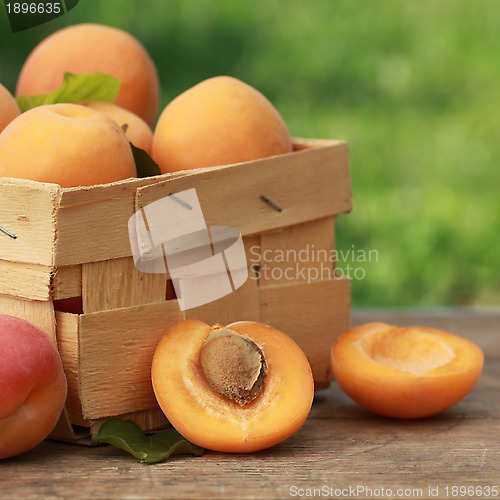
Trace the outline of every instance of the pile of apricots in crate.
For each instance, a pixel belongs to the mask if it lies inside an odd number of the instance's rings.
[[[94,24],[81,24],[60,30],[43,40],[29,55],[20,72],[15,93],[16,97],[46,95],[61,88],[65,73],[81,75],[97,72],[112,76],[119,82],[119,89],[112,103],[89,98],[76,101],[41,105],[21,112],[15,99],[4,87],[0,87],[0,176],[55,183],[65,187],[101,184],[136,177],[137,172],[129,142],[150,154],[163,173],[242,162],[292,152],[292,142],[285,121],[268,99],[253,87],[233,77],[218,76],[202,81],[175,98],[163,109],[158,119],[160,88],[156,66],[146,50],[136,38],[120,29]],[[65,90],[61,101],[70,94]]]
[[[237,163],[292,152],[292,142],[284,119],[264,95],[242,81],[228,76],[216,76],[197,84],[174,99],[159,113],[159,84],[156,66],[138,39],[121,30],[96,24],[83,24],[62,29],[42,41],[27,58],[20,73],[15,93],[17,99],[0,83],[0,177],[55,183],[65,187],[89,186],[137,177],[137,169],[130,143],[149,154],[163,173]],[[215,451],[234,453],[252,452],[274,446],[294,434],[305,423],[314,399],[314,382],[307,358],[292,338],[270,326],[248,321],[212,326],[197,320],[186,320],[170,328],[160,342],[151,363],[151,382],[159,405],[174,428],[193,444]],[[411,419],[429,417],[453,406],[472,390],[483,368],[483,353],[474,343],[445,331],[417,326],[404,328],[379,323],[362,325],[342,334],[331,348],[331,361],[335,380],[343,391],[364,408],[387,417]],[[57,423],[66,399],[66,380],[56,345],[41,329],[22,319],[0,314],[0,459],[26,452],[47,437]],[[91,98],[78,101],[40,104],[23,111],[18,105],[24,96],[47,96],[62,86],[65,74],[86,75],[97,72],[113,76],[120,84],[113,102]]]

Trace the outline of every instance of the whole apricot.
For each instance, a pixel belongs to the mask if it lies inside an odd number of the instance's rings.
[[[439,329],[417,326],[401,328],[383,323],[371,323],[356,327],[338,338],[332,349],[332,368],[336,380],[345,393],[362,406],[376,413],[395,418],[419,418],[431,416],[451,407],[471,391],[480,376],[483,364],[484,356],[480,348],[466,339]]]
[[[22,67],[17,84],[16,95],[35,95],[49,93],[62,85],[64,72],[83,74],[99,71],[114,76],[120,80],[120,90],[115,103],[133,112],[145,120],[148,124],[153,125],[158,111],[159,97],[159,82],[156,66],[142,44],[129,33],[113,27],[89,23],[85,23],[64,28],[54,33],[39,43],[30,54]]]
[[[19,318],[1,314],[0,320],[0,459],[9,457],[26,452],[45,439],[57,423],[65,402],[67,390],[67,384],[60,357],[55,345],[45,332],[27,321]]]
[[[264,95],[249,85],[235,78],[227,76],[218,76],[206,80],[194,86],[177,97],[166,106],[160,116],[154,132],[153,143],[153,157],[163,173],[205,167],[238,163],[286,153],[292,151],[292,142],[286,124],[279,113]]]
[[[124,133],[114,121],[101,113],[77,104],[55,104],[36,107],[22,114],[10,123],[0,135],[0,176],[28,179],[59,184],[64,187],[70,187],[106,183],[137,176],[136,169],[130,145]]]
[[[15,118],[20,115],[20,110],[15,99],[9,91],[0,83],[0,134],[8,124]]]
[[[286,334],[269,326],[253,322],[237,322],[224,327],[219,325],[212,327],[199,320],[184,320],[170,329],[160,342],[156,350],[152,365],[152,382],[157,401],[168,419],[181,435],[195,444],[216,451],[235,453],[244,453],[260,450],[280,443],[298,430],[307,418],[314,397],[314,386],[311,369],[304,353]]]
[[[133,113],[115,104],[99,101],[87,101],[78,103],[102,113],[114,120],[125,132],[126,138],[135,146],[151,154],[153,134],[151,127],[141,118]]]

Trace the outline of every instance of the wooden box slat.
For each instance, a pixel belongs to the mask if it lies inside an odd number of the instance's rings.
[[[51,289],[52,296],[54,300],[66,299],[74,297],[78,297],[82,296],[82,265],[73,265],[71,266],[63,266],[55,268],[55,272],[52,274]]]
[[[168,195],[195,187],[208,225],[224,225],[229,220],[244,236],[254,234],[348,211],[352,208],[347,144],[341,141],[333,141],[329,145],[319,149],[306,149],[277,157],[258,160],[253,162],[215,168],[137,188],[136,210]],[[278,212],[260,199],[260,195],[264,195],[282,208],[282,212]]]
[[[57,215],[57,236],[55,247],[54,264],[58,266],[65,266],[131,256],[131,251],[128,232],[128,221],[134,212],[134,196],[105,200],[86,205],[80,205],[59,209]]]
[[[40,328],[47,333],[52,340],[56,343],[56,328],[54,308],[51,300],[47,301],[29,300],[12,296],[0,295],[0,314],[6,314],[18,317],[29,321]]]
[[[259,270],[260,275],[259,286],[268,286],[299,281],[313,281],[332,278],[334,267],[333,258],[335,246],[334,237],[334,215],[317,220],[286,227],[276,231],[262,234],[260,239],[261,251],[261,260]]]
[[[54,249],[56,236],[56,219],[55,214],[61,189],[58,185],[41,183],[27,180],[3,178],[0,181],[0,225],[15,235],[16,239],[2,234],[0,246],[0,259],[16,262],[23,262],[53,266]]]
[[[186,319],[198,319],[212,325],[218,324],[225,325],[242,319],[259,322],[260,318],[259,290],[257,280],[253,279],[250,276],[246,283],[238,289],[218,300],[195,308],[189,309],[184,312]]]
[[[110,310],[137,305],[154,303],[166,300],[167,288],[167,274],[143,273],[136,269],[132,256],[121,258],[82,264],[82,284],[83,312],[87,313]]]
[[[8,295],[27,299],[47,301],[51,298],[51,292],[50,287],[54,270],[52,266],[41,265],[37,264],[29,264],[4,260],[0,260],[0,295]]]
[[[66,404],[66,408],[72,423],[76,425],[85,425],[82,415],[79,386],[79,327],[80,319],[78,315],[60,312],[56,312],[55,315],[57,327],[57,343],[67,380],[68,390]]]
[[[160,340],[170,327],[184,318],[176,300],[159,303],[80,315],[79,322],[79,388],[83,418],[90,419],[109,416],[156,407],[156,402],[152,389],[150,372],[153,354]]]

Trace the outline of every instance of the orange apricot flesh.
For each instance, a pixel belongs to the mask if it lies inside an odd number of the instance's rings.
[[[208,336],[222,327],[212,327],[199,320],[186,320],[177,324],[166,334],[157,347],[152,364],[152,382],[157,401],[170,422],[185,438],[198,445],[211,450],[232,453],[247,453],[271,447],[285,440],[300,428],[308,416],[314,396],[314,387],[311,369],[304,353],[287,335],[271,327],[252,322],[235,322],[223,328],[253,341],[263,354],[267,363],[267,374],[262,390],[254,399],[243,405],[217,392],[204,374],[200,360],[202,349]]]
[[[371,323],[357,327],[341,335],[334,345],[331,353],[333,373],[339,385],[348,396],[365,408],[379,414],[391,417],[410,419],[428,417],[451,407],[468,394],[475,385],[480,375],[484,360],[484,355],[480,348],[466,339],[440,329],[416,326],[401,328],[383,323]]]

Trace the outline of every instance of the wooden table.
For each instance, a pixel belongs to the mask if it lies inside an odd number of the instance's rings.
[[[500,311],[446,310],[420,313],[368,311],[353,312],[353,325],[375,320],[402,324],[420,324],[444,328],[475,341],[487,354],[484,371],[475,389],[452,409],[432,418],[415,421],[401,421],[380,417],[363,410],[345,396],[336,385],[318,392],[309,418],[299,432],[280,445],[268,450],[248,455],[235,455],[207,452],[200,458],[181,456],[161,464],[143,465],[130,456],[109,446],[89,448],[47,440],[29,453],[0,462],[0,499],[69,498],[111,499],[116,498],[264,498],[268,499],[302,497],[311,498],[480,498],[499,498],[500,472]],[[463,487],[475,488],[464,492]]]

